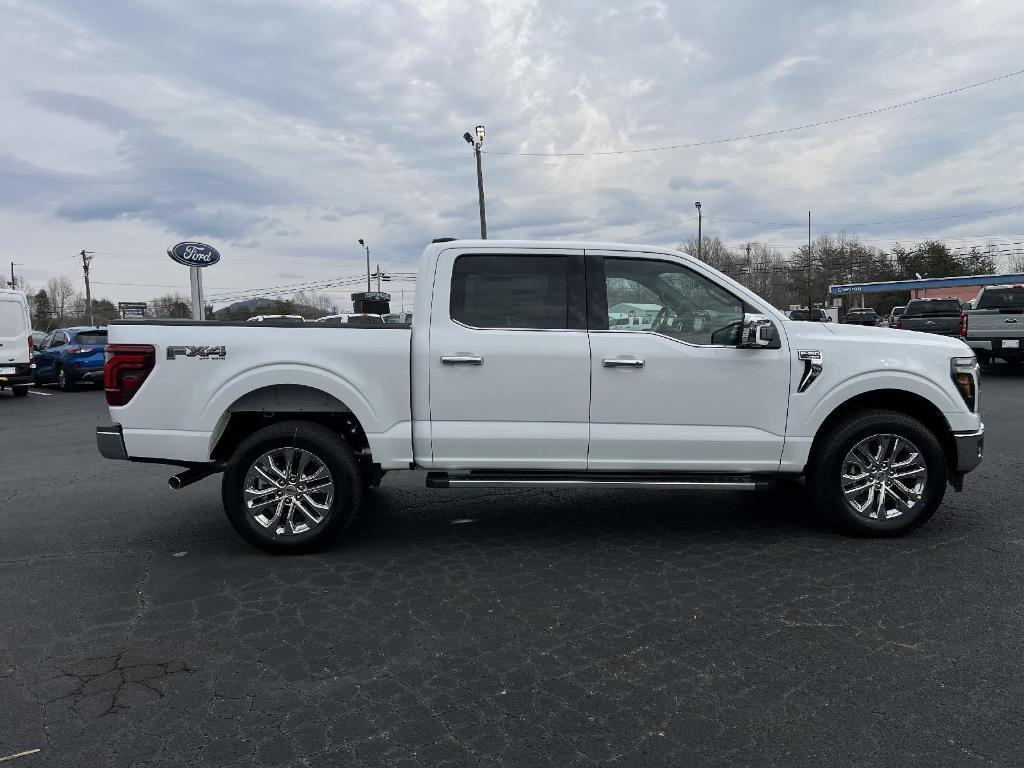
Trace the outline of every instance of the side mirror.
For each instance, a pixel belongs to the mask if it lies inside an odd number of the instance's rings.
[[[781,346],[776,328],[770,319],[761,314],[753,313],[745,313],[743,319],[739,347],[749,349],[773,348],[777,349]]]

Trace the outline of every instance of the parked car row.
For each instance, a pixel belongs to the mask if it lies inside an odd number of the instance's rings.
[[[387,314],[365,313],[343,313],[324,316],[313,320],[306,320],[302,315],[259,315],[248,318],[247,322],[254,323],[281,322],[289,323],[294,322],[307,322],[325,324],[355,324],[368,325],[391,324],[407,324],[412,322],[412,312],[396,312]]]

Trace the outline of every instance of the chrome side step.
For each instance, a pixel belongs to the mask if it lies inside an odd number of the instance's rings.
[[[638,487],[684,489],[723,490],[759,490],[771,487],[775,482],[767,476],[712,474],[581,472],[555,472],[471,472],[463,474],[452,474],[445,472],[429,472],[426,481],[427,488],[447,488],[470,487],[490,488],[541,487],[565,487],[598,486],[616,488]]]

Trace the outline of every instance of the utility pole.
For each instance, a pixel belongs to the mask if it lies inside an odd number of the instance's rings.
[[[701,203],[698,201],[694,203],[698,213],[698,232],[697,255],[698,260],[702,260],[702,218]]]
[[[91,298],[91,291],[89,277],[89,266],[94,254],[83,249],[80,253],[82,259],[86,293],[86,300],[88,317],[90,326],[95,326],[94,320],[93,309]]]
[[[16,263],[12,261],[10,264],[11,276],[10,284],[12,289],[16,288],[15,272],[14,268]]]
[[[485,136],[485,128],[482,124],[475,127],[476,138],[467,131],[463,136],[464,140],[472,146],[475,155],[477,179],[480,223],[480,235],[481,239],[487,239],[487,233],[485,207],[485,201],[482,172],[481,149]]]
[[[808,262],[807,277],[808,319],[811,319],[812,299],[812,252],[811,229],[811,211],[808,211],[808,241],[807,256]]]
[[[370,264],[369,247],[365,243],[363,239],[359,239],[357,243],[365,249],[366,255],[366,263],[367,285],[367,293],[372,291],[371,283]]]
[[[375,276],[377,280],[377,292],[381,292],[381,272],[379,262],[376,266],[376,272]]]

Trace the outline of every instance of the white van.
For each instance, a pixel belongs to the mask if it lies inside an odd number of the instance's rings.
[[[0,289],[0,389],[10,387],[15,396],[23,396],[27,394],[33,380],[32,348],[31,325],[28,304],[24,293],[19,291]]]

